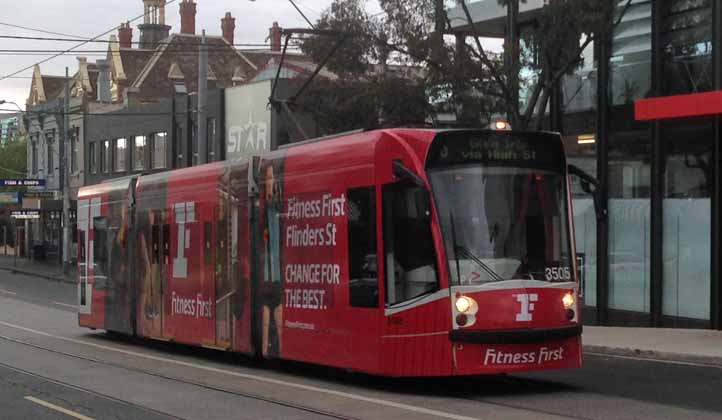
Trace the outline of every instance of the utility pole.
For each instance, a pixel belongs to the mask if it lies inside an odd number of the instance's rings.
[[[197,106],[197,118],[198,164],[202,164],[206,163],[208,154],[207,123],[207,86],[208,64],[208,51],[205,30],[203,30],[202,35],[201,44],[199,48],[199,60]]]
[[[70,227],[70,199],[69,166],[67,161],[70,154],[68,148],[70,144],[70,106],[69,73],[67,66],[66,68],[65,89],[63,113],[63,144],[60,148],[60,178],[63,197],[62,226],[62,255],[63,271],[64,275],[69,274],[70,268],[70,240],[71,236]]]
[[[505,40],[505,63],[508,73],[508,85],[511,96],[508,106],[508,121],[514,129],[517,126],[516,113],[519,108],[519,63],[520,41],[518,24],[519,6],[519,0],[508,0]]]

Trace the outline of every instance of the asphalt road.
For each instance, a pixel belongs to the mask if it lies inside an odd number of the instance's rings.
[[[335,418],[372,419],[537,419],[542,418],[605,419],[722,419],[722,369],[615,357],[586,355],[584,369],[502,376],[410,380],[390,380],[302,364],[257,362],[232,354],[155,342],[122,338],[78,328],[73,306],[76,292],[74,286],[0,271],[0,418],[7,419],[135,419],[140,418],[227,419],[302,419]]]

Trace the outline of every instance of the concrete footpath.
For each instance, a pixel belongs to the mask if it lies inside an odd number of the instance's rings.
[[[13,256],[0,255],[0,276],[2,271],[8,271],[14,273],[23,274],[47,279],[57,281],[64,281],[70,283],[76,283],[75,271],[71,272],[67,279],[63,276],[62,267],[57,261],[46,261],[40,262],[22,258],[16,258]]]
[[[583,340],[585,353],[590,354],[640,358],[687,363],[703,364],[722,367],[722,331],[681,329],[612,327],[584,326]],[[0,255],[0,277],[3,271],[29,275],[56,281],[76,282],[74,272],[67,279],[63,277],[62,268],[56,263],[30,261],[25,259],[14,261],[14,257]]]
[[[671,361],[685,363],[705,364],[722,367],[722,331],[708,330],[652,328],[608,327],[584,326],[583,340],[585,353],[590,354],[600,354]]]

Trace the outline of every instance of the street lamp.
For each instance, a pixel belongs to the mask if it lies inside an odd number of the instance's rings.
[[[20,112],[24,112],[21,108],[17,103],[11,101],[1,100],[0,101],[0,105],[9,104],[11,104],[15,106]]]

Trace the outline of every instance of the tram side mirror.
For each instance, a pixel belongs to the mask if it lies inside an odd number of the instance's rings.
[[[599,187],[600,185],[598,180],[580,168],[574,165],[568,165],[568,173],[579,178],[581,187],[584,192],[591,195],[593,200],[596,216],[598,220],[600,220],[606,217],[606,210],[604,207]]]

